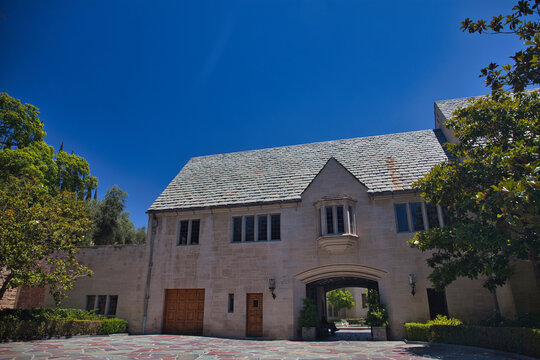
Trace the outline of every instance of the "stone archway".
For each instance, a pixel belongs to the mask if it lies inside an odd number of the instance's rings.
[[[321,328],[318,327],[318,337],[323,337],[327,336],[327,331],[324,324],[328,324],[326,297],[327,292],[338,288],[353,287],[372,289],[379,290],[379,280],[386,276],[387,272],[383,270],[367,266],[356,264],[333,264],[331,265],[325,265],[306,270],[295,275],[296,279],[301,281],[305,285],[306,293],[306,297],[312,299],[317,307],[319,323],[323,324]]]
[[[295,278],[306,284],[324,279],[332,278],[345,277],[360,278],[369,280],[378,281],[387,275],[387,272],[383,270],[368,266],[356,264],[345,263],[343,264],[335,264],[319,266],[314,268],[303,271],[295,275]]]

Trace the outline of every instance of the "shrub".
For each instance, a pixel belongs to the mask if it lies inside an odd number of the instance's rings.
[[[388,314],[384,304],[380,303],[379,294],[377,290],[367,289],[367,299],[368,313],[366,319],[366,324],[370,326],[383,327],[388,325]]]
[[[436,319],[427,321],[427,324],[434,325],[450,325],[454,326],[461,325],[464,323],[460,320],[455,318],[447,318],[446,316],[442,315],[438,314],[440,315],[437,315]]]
[[[0,321],[25,321],[29,320],[40,321],[65,320],[100,320],[106,318],[104,315],[96,315],[92,312],[79,309],[48,308],[32,308],[30,309],[6,309],[0,310]]]
[[[317,324],[317,312],[316,307],[313,301],[308,298],[303,298],[303,306],[300,312],[299,321],[299,325],[302,327],[315,327]]]
[[[529,356],[540,357],[540,330],[536,329],[515,327],[492,327],[465,325],[442,325],[411,323],[406,323],[405,327],[407,339],[411,340],[435,342],[482,347],[523,354]]]
[[[101,320],[101,326],[99,332],[99,334],[106,334],[123,333],[127,332],[128,326],[128,322],[124,320],[115,318],[107,318],[109,319],[105,319]]]
[[[431,325],[419,323],[406,323],[405,326],[406,336],[408,340],[415,341],[423,341],[428,342],[430,338],[430,331]]]
[[[101,321],[85,320],[80,320],[64,321],[60,320],[46,321],[37,321],[28,320],[24,321],[12,321],[0,322],[0,340],[15,339],[27,339],[44,338],[60,336],[87,335],[94,335],[98,334],[101,326]]]
[[[367,313],[366,323],[371,326],[379,327],[383,327],[388,325],[388,315],[387,311],[384,306],[380,303],[378,310],[371,311]]]
[[[540,329],[540,312],[536,313],[524,313],[520,314],[517,316],[515,321],[517,326],[524,327],[528,327],[538,329]]]
[[[15,339],[28,339],[43,338],[61,336],[86,335],[109,334],[123,332],[127,332],[127,321],[114,318],[109,318],[79,309],[67,309],[35,308],[33,309],[5,309],[0,311],[0,340]]]

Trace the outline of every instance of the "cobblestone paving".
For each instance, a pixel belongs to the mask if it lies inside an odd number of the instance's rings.
[[[308,342],[277,340],[269,341],[241,340],[189,336],[155,335],[137,336],[118,335],[112,336],[78,337],[66,339],[56,339],[33,341],[0,343],[0,359],[157,359],[170,360],[257,359],[364,359],[368,360],[413,359],[438,359],[442,360],[467,359],[480,360],[497,359],[527,359],[522,356],[485,349],[437,344],[407,344],[401,341],[378,342],[366,341],[334,341]]]

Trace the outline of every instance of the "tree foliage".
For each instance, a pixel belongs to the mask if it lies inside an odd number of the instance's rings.
[[[97,178],[91,175],[87,161],[81,157],[73,154],[68,154],[62,150],[55,153],[53,148],[45,143],[44,138],[46,134],[43,130],[43,124],[39,119],[39,110],[31,104],[24,104],[5,93],[0,93],[0,181],[8,181],[10,177],[27,177],[34,178],[44,185],[47,191],[53,195],[59,191],[65,190],[73,192],[80,198],[91,198],[93,192],[97,186]]]
[[[76,256],[78,245],[84,242],[89,222],[83,202],[77,199],[73,193],[66,191],[60,191],[54,196],[48,193],[43,185],[35,180],[10,178],[10,182],[0,182],[0,268],[8,270],[5,274],[0,292],[1,299],[7,289],[14,288],[22,285],[31,286],[48,286],[57,304],[64,296],[65,291],[71,288],[75,278],[91,274],[90,270],[77,262]]]
[[[90,216],[93,221],[92,231],[89,237],[91,243],[96,245],[115,244],[127,244],[144,243],[146,239],[146,231],[144,227],[136,229],[129,218],[129,212],[124,211],[128,194],[116,185],[108,189],[104,199],[100,201],[92,201],[87,204]]]
[[[308,298],[303,298],[303,306],[300,312],[299,319],[299,323],[300,327],[315,327],[318,321],[317,318],[317,311],[316,306],[312,299]]]
[[[512,260],[516,258],[530,260],[534,267],[537,281],[540,277],[539,267],[540,233],[540,95],[536,92],[513,95],[502,94],[496,99],[489,97],[477,99],[471,106],[457,111],[445,125],[453,130],[459,142],[455,145],[446,144],[453,160],[434,167],[430,173],[415,184],[426,201],[443,206],[446,226],[419,233],[409,242],[423,251],[436,250],[427,261],[433,269],[430,279],[440,290],[459,277],[475,278],[486,276],[484,286],[491,290],[504,284],[513,271]]]
[[[37,108],[30,104],[24,104],[5,93],[0,93],[0,118],[2,121],[0,124],[0,150],[19,148],[24,148],[29,146],[33,143],[41,141],[46,134],[43,130],[43,123],[38,119],[39,112]]]
[[[350,291],[342,289],[337,289],[329,291],[326,295],[327,300],[333,307],[336,312],[338,312],[342,309],[351,309],[355,304],[354,298]]]
[[[373,326],[380,327],[384,327],[388,325],[388,313],[385,306],[380,301],[379,291],[372,289],[367,289],[367,301],[368,311],[366,319],[366,324]]]
[[[64,295],[65,291],[73,286],[74,280],[80,276],[89,275],[91,271],[77,262],[75,255],[79,246],[85,242],[90,224],[85,204],[81,200],[90,197],[97,184],[97,179],[90,174],[88,163],[82,158],[73,154],[68,154],[61,150],[55,154],[54,149],[45,143],[44,138],[43,124],[39,119],[39,110],[31,104],[24,104],[5,93],[0,93],[0,267],[3,275],[0,299],[6,290],[20,286],[49,286],[50,292],[58,303]]]
[[[469,18],[465,19],[462,23],[461,29],[470,33],[513,34],[518,36],[521,41],[525,43],[526,47],[518,51],[510,57],[514,63],[501,66],[493,62],[481,70],[481,77],[486,77],[486,83],[492,90],[492,95],[496,96],[506,89],[515,92],[521,92],[529,85],[536,85],[540,83],[540,24],[538,20],[540,13],[540,1],[519,0],[513,8],[513,12],[508,15],[497,15],[492,17],[491,21],[481,20],[474,21]]]
[[[433,251],[427,262],[434,269],[429,277],[438,289],[442,289],[459,277],[477,278],[481,276],[485,278],[484,286],[495,294],[496,287],[503,285],[514,270],[512,265],[515,259],[527,259],[532,263],[537,283],[540,288],[539,236],[540,228],[540,109],[538,92],[523,91],[527,86],[540,84],[539,58],[540,26],[538,21],[539,1],[518,0],[513,13],[506,16],[496,15],[489,24],[483,20],[473,21],[467,18],[462,24],[462,29],[474,33],[492,32],[516,34],[527,46],[511,57],[515,64],[501,67],[493,63],[482,70],[482,76],[486,77],[486,83],[492,90],[493,95],[473,100],[470,106],[456,111],[444,125],[456,135],[458,144],[446,146],[452,160],[434,167],[429,174],[414,184],[426,201],[443,206],[445,215],[445,227],[432,229],[415,235],[409,244],[424,251]],[[513,93],[504,92],[505,88],[512,89]]]

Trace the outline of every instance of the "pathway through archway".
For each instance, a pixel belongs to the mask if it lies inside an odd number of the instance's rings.
[[[378,290],[378,282],[374,280],[352,276],[339,276],[316,280],[306,284],[306,297],[310,298],[317,306],[318,319],[320,325],[317,329],[317,338],[325,340],[345,340],[349,341],[358,340],[371,340],[371,329],[366,326],[358,326],[355,324],[349,324],[349,326],[341,325],[337,325],[337,331],[333,335],[331,330],[334,323],[329,317],[328,311],[327,298],[326,294],[330,291],[337,289],[350,288],[358,288]],[[361,299],[355,299],[355,301],[361,301]]]

